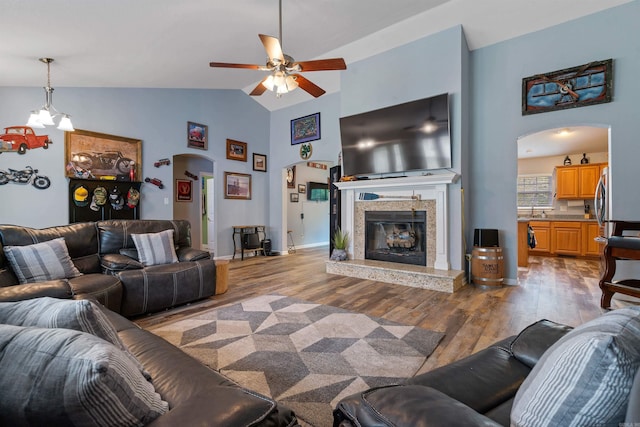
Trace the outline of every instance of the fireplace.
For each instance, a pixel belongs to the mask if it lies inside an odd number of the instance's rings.
[[[422,210],[388,211],[374,211],[365,211],[365,233],[364,237],[365,259],[375,260],[426,266],[426,211]]]
[[[325,263],[327,273],[397,284],[407,286],[452,293],[466,285],[464,271],[451,269],[449,259],[451,255],[449,221],[448,185],[454,183],[458,177],[457,173],[448,173],[418,175],[388,179],[374,179],[339,182],[335,184],[341,191],[343,211],[342,229],[350,233],[349,260],[340,262],[329,260]],[[385,214],[392,214],[394,218],[374,217],[374,229],[385,229],[382,235],[367,236],[366,219],[374,212]],[[387,256],[393,257],[392,262],[388,260],[371,259],[371,245],[366,242],[373,238],[373,248]],[[421,252],[425,260],[415,264],[398,263],[398,258],[411,258]],[[453,258],[462,258],[456,253],[460,249],[456,243],[453,250]],[[396,214],[402,212],[409,216],[397,218]],[[421,215],[420,226],[414,216]],[[396,232],[395,236],[387,232],[387,228]],[[393,248],[385,249],[390,243]]]

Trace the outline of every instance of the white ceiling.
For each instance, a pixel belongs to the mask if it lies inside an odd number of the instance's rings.
[[[553,156],[564,156],[569,154],[582,153],[597,153],[608,152],[608,128],[604,127],[578,126],[571,126],[562,128],[552,129],[524,136],[518,139],[518,159]]]
[[[262,79],[264,71],[213,69],[207,65],[210,61],[264,64],[266,56],[257,33],[278,36],[278,0],[0,0],[0,86],[45,86],[47,67],[36,59],[49,56],[56,60],[51,67],[52,87],[113,87],[243,89],[248,92]],[[283,0],[283,51],[298,60],[344,56],[347,64],[456,25],[462,25],[472,50],[625,3],[630,0],[523,0]],[[270,91],[255,99],[269,109],[273,110],[313,98],[301,89],[277,99]],[[339,90],[339,71],[308,73],[304,76],[330,92]]]

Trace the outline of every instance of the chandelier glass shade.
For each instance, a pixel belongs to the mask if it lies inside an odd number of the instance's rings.
[[[51,86],[50,79],[50,64],[55,60],[51,58],[40,58],[39,60],[47,65],[47,86],[43,88],[45,91],[45,104],[38,110],[31,111],[27,124],[27,126],[34,128],[43,128],[47,126],[55,125],[54,118],[60,116],[60,120],[58,124],[57,129],[64,131],[74,131],[69,114],[58,112],[52,104],[52,95],[54,90]]]

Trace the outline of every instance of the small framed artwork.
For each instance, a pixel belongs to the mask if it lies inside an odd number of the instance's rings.
[[[247,174],[230,172],[224,172],[224,182],[225,190],[224,197],[227,199],[232,199],[251,200],[251,175]]]
[[[192,180],[176,179],[176,202],[192,202],[193,196],[193,191]]]
[[[263,154],[261,154],[253,153],[253,170],[256,171],[267,172],[267,156]]]
[[[294,203],[298,203],[299,199],[299,194],[297,193],[290,193],[290,201]]]
[[[298,184],[298,193],[306,193],[306,184]]]
[[[522,115],[526,115],[611,102],[612,98],[612,59],[601,61],[596,61],[578,66],[523,78],[522,83]]]
[[[187,148],[193,148],[207,150],[208,148],[208,127],[205,125],[192,122],[187,122]]]
[[[231,139],[227,139],[227,153],[226,158],[228,159],[242,161],[247,162],[247,143],[234,140]]]
[[[318,140],[321,138],[320,127],[320,112],[314,114],[291,120],[291,145],[295,145],[311,141]]]

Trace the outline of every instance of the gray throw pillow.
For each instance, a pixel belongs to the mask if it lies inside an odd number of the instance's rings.
[[[174,230],[171,229],[156,233],[136,234],[131,234],[138,253],[139,261],[145,266],[174,263],[178,262],[174,242]]]
[[[147,424],[168,410],[168,405],[144,378],[128,357],[112,344],[87,333],[64,329],[47,329],[6,325],[0,325],[0,358],[2,365],[0,372],[0,425],[50,426],[141,426]]]
[[[23,246],[8,246],[4,247],[4,252],[12,268],[21,284],[32,283],[43,281],[70,278],[76,277],[82,274],[75,266],[70,258],[64,238],[62,237],[44,242]]]
[[[88,333],[107,341],[126,353],[147,379],[151,378],[136,358],[129,352],[120,339],[114,327],[99,307],[89,300],[71,300],[42,297],[33,299],[15,302],[0,302],[0,324],[6,324],[18,326],[28,326],[44,328],[64,328]]]
[[[511,425],[516,427],[535,426],[610,426],[617,427],[623,423],[633,381],[640,364],[640,307],[631,307],[613,311],[580,326],[569,332],[546,351],[532,370],[516,394],[511,414]]]

